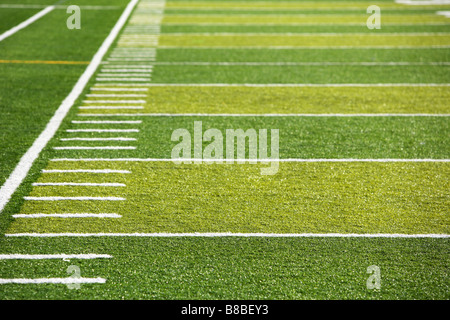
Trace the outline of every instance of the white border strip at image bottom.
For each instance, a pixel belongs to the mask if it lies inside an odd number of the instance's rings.
[[[204,238],[212,237],[256,237],[279,238],[362,238],[450,238],[450,234],[400,234],[378,233],[357,234],[355,233],[230,233],[225,233],[23,233],[5,234],[6,237],[50,237],[48,238],[55,237],[206,237]]]

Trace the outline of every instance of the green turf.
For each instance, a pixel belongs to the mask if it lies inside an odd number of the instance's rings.
[[[361,24],[366,23],[368,16],[366,13],[354,14],[349,14],[335,15],[331,14],[299,15],[291,15],[263,14],[248,16],[250,15],[234,15],[226,16],[217,14],[215,15],[164,15],[163,24],[240,24],[244,25],[249,24],[279,24],[283,25],[292,24]],[[448,19],[443,16],[434,14],[391,14],[383,16],[383,23],[390,24],[404,24],[437,23],[447,23]]]
[[[212,62],[446,62],[450,61],[450,50],[443,48],[422,48],[400,49],[360,48],[351,49],[349,48],[325,49],[327,50],[306,48],[301,50],[295,49],[241,49],[237,48],[217,49],[209,49],[205,48],[197,49],[188,48],[166,49],[159,48],[158,51],[157,62],[197,61]]]
[[[296,47],[337,47],[344,46],[357,47],[410,46],[448,46],[450,43],[448,35],[400,35],[346,35],[338,34],[334,36],[332,35],[271,35],[238,35],[173,35],[165,34],[160,37],[159,45],[163,47],[168,47],[172,46],[181,47],[280,47],[287,47],[291,46]]]
[[[280,129],[280,158],[422,158],[449,159],[447,117],[301,118],[221,117],[77,117],[86,89],[54,138],[35,163],[25,180],[0,216],[0,234],[20,232],[264,232],[449,233],[448,163],[281,163],[277,175],[263,177],[261,170],[269,165],[240,164],[226,165],[188,164],[178,165],[168,162],[62,162],[48,160],[65,157],[115,158],[140,157],[169,158],[175,142],[169,141],[173,130],[180,128],[192,129],[195,120],[202,120],[204,128]],[[105,277],[105,285],[82,285],[81,290],[69,290],[65,285],[0,285],[0,298],[9,299],[448,299],[448,240],[444,239],[218,238],[8,238],[1,236],[0,253],[96,253],[113,255],[113,259],[80,261],[0,261],[0,278],[67,277],[68,265],[79,265],[83,277]],[[209,112],[213,113],[336,112],[448,113],[447,88],[441,87],[293,88],[201,87],[150,87],[148,102],[140,112]],[[308,32],[363,33],[367,16],[364,12],[371,1],[276,1],[169,1],[166,7],[186,14],[167,15],[162,32]],[[40,131],[51,113],[50,107],[56,108],[83,66],[11,65],[0,65],[0,77],[12,83],[0,92],[0,106],[10,114],[0,125],[7,134],[1,147],[5,175]],[[360,82],[448,82],[447,66],[347,66],[319,67],[165,66],[157,64],[153,77],[154,82],[247,82],[272,83],[276,81]],[[83,30],[79,32],[65,30],[66,11],[60,9],[0,44],[0,59],[89,61],[128,1],[84,0],[72,4],[121,6],[116,10],[83,10]],[[160,49],[156,62],[187,61],[236,61],[449,62],[448,48],[296,50],[278,49]],[[372,32],[448,32],[448,19],[432,14],[422,14],[438,7],[398,5],[390,1],[377,1],[384,11],[383,29]],[[143,120],[142,125],[117,125],[121,128],[139,128],[141,132],[125,134],[139,139],[133,142],[112,142],[107,145],[135,145],[136,151],[56,151],[52,147],[105,145],[98,142],[63,142],[58,139],[70,137],[116,137],[124,134],[69,133],[64,130],[79,128],[112,128],[105,124],[72,124],[71,120]],[[13,219],[13,213],[121,213],[121,219]],[[23,200],[25,196],[122,196],[128,199],[122,202],[77,201],[58,201],[51,203]],[[108,168],[130,170],[132,174],[61,174],[41,173],[41,169]],[[36,182],[122,182],[127,188],[31,186]],[[382,289],[376,292],[366,289],[367,269],[371,264],[381,267]],[[279,17],[267,12],[273,5],[279,10],[303,10],[307,15],[286,14]],[[228,15],[226,11],[237,7],[245,11],[267,10],[256,15]],[[348,15],[330,14],[329,8],[345,11],[352,7],[361,8],[361,13]],[[176,40],[176,45],[184,45],[210,38],[183,37]],[[428,45],[436,39],[429,35],[414,40],[416,44]],[[220,14],[196,14],[207,7],[223,10]],[[46,46],[36,40],[46,33]],[[24,0],[20,3],[48,3],[44,1]],[[244,40],[229,45],[249,44],[247,36]],[[377,35],[370,38],[384,39],[396,37]],[[43,109],[38,119],[31,111]],[[309,23],[300,27],[285,23]]]
[[[415,25],[385,25],[379,30],[369,30],[366,25],[347,26],[343,25],[304,25],[300,26],[292,25],[222,25],[215,26],[207,25],[181,25],[172,24],[170,25],[163,25],[161,29],[163,34],[170,33],[211,33],[216,32],[251,33],[261,32],[259,33],[311,33],[315,32],[322,33],[366,33],[370,34],[379,33],[394,33],[403,32],[401,33],[434,32],[450,32],[450,25],[446,24],[434,25],[419,24]]]
[[[5,8],[0,8],[0,34],[7,31],[16,26],[21,22],[26,20],[35,14],[40,10],[36,9],[25,9],[21,10]]]
[[[149,87],[148,92],[148,99],[144,110],[129,110],[125,112],[152,113],[204,113],[263,114],[278,113],[282,114],[301,113],[435,113],[450,114],[448,103],[450,93],[447,87],[375,87],[353,88],[349,87],[339,88],[328,87],[320,88],[262,87]],[[79,110],[83,113],[117,113],[119,110]],[[105,99],[90,97],[89,101]],[[95,91],[100,94],[107,94],[107,91]],[[183,104],[178,103],[181,99]]]
[[[1,278],[18,277],[67,277],[67,268],[71,265],[79,266],[83,277],[103,277],[107,279],[106,284],[82,285],[79,290],[70,290],[64,285],[0,285],[0,295],[5,299],[189,299],[412,299],[448,299],[448,240],[416,239],[248,239],[244,238],[226,239],[142,239],[138,238],[88,239],[23,239],[2,240],[3,252],[44,253],[84,253],[89,252],[111,254],[113,259],[56,261],[0,261]],[[368,290],[365,285],[368,278],[367,267],[377,265],[381,271],[381,290]]]

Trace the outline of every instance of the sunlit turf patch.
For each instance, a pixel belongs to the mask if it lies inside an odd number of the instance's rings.
[[[384,34],[380,35],[376,34],[364,35],[353,35],[337,34],[336,36],[330,35],[275,35],[271,34],[267,35],[262,34],[260,35],[175,35],[165,34],[160,36],[159,42],[159,46],[196,47],[237,47],[241,46],[248,47],[281,47],[285,46],[302,47],[331,47],[348,46],[352,47],[403,46],[446,46],[450,45],[449,35],[413,35],[409,36],[405,35],[388,35]]]
[[[447,87],[402,87],[326,88],[258,87],[150,87],[147,92],[149,97],[144,109],[137,112],[144,113],[203,113],[264,114],[277,113],[281,114],[302,113],[434,113],[450,114],[450,108],[448,104],[450,100],[450,92]]]
[[[450,24],[431,25],[383,25],[381,30],[369,30],[365,24],[351,26],[345,25],[304,25],[300,26],[292,25],[267,25],[263,24],[259,25],[182,25],[171,24],[169,25],[163,25],[161,29],[161,33],[218,33],[222,32],[243,33],[280,33],[281,36],[284,33],[375,33],[396,33],[400,32],[404,33],[427,32],[450,32]]]
[[[224,133],[226,129],[280,129],[280,158],[356,158],[360,159],[375,158],[407,158],[411,159],[420,158],[448,159],[450,153],[448,139],[448,117],[263,117],[224,117],[192,116],[162,117],[141,117],[140,133],[130,135],[137,138],[136,150],[99,151],[85,150],[51,150],[51,147],[67,145],[67,142],[61,142],[55,139],[49,146],[49,156],[58,158],[65,157],[87,157],[91,158],[106,157],[171,158],[172,149],[177,143],[170,141],[173,131],[183,127],[193,134],[194,121],[202,121],[204,130],[215,128]],[[80,137],[104,137],[117,136],[122,133],[73,133],[61,131],[57,138]],[[93,143],[81,142],[76,145],[92,145]],[[93,128],[99,125],[92,124],[84,127]],[[85,119],[92,119],[92,117],[78,117]],[[128,121],[134,117],[127,117]],[[113,117],[117,119],[122,117]]]
[[[0,285],[0,295],[6,299],[314,299],[448,299],[447,254],[449,241],[444,239],[250,239],[243,238],[203,239],[182,238],[178,239],[139,238],[39,239],[23,238],[19,239],[3,239],[1,244],[4,252],[16,253],[22,251],[27,253],[96,252],[111,254],[114,258],[106,260],[34,261],[30,269],[30,263],[15,260],[0,261],[1,278],[22,277],[47,277],[53,275],[67,277],[66,269],[73,264],[79,265],[82,276],[96,277],[100,275],[108,279],[104,285],[82,285],[81,290],[69,290],[65,285]],[[380,266],[382,278],[382,289],[375,291],[366,289],[367,269],[371,265]]]
[[[171,62],[192,61],[215,62],[324,62],[441,62],[450,61],[450,50],[443,48],[435,48],[431,49],[427,48],[395,49],[396,50],[389,49],[371,48],[319,49],[305,48],[300,51],[297,49],[258,49],[222,48],[218,49],[200,48],[186,48],[170,49],[158,48],[158,57],[157,62]]]
[[[364,11],[359,14],[345,14],[339,15],[335,14],[295,15],[259,14],[261,15],[222,15],[218,14],[214,15],[164,15],[163,24],[244,24],[242,25],[251,24],[364,24],[369,16]],[[420,23],[448,23],[448,18],[434,14],[392,14],[383,16],[383,23],[390,24],[396,24],[405,23],[409,24]]]
[[[185,83],[192,84],[201,83],[235,83],[239,84],[252,83],[262,84],[273,83],[333,84],[346,83],[366,84],[387,83],[450,83],[450,66],[361,66],[355,65],[335,66],[275,66],[271,65],[265,66],[228,66],[156,65],[153,72],[152,83]]]
[[[40,197],[71,195],[86,196],[123,196],[127,201],[116,202],[100,201],[26,201],[18,213],[53,213],[112,212],[122,215],[121,219],[106,220],[94,219],[19,219],[12,223],[6,233],[35,232],[39,233],[68,232],[82,233],[101,232],[125,233],[142,232],[214,232],[315,233],[367,233],[446,234],[450,232],[447,211],[449,166],[445,163],[334,163],[281,163],[278,174],[271,176],[261,176],[260,170],[265,164],[236,164],[232,165],[204,164],[177,165],[171,162],[112,162],[51,162],[48,168],[105,168],[126,169],[133,172],[120,180],[128,187],[111,190],[93,187],[34,187],[29,196]],[[84,174],[57,174],[53,176],[44,173],[38,181],[76,181],[80,179],[92,182],[104,181]]]

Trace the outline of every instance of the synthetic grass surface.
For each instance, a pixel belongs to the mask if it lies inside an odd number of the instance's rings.
[[[170,162],[142,163],[55,162],[46,169],[112,169],[129,170],[132,174],[56,173],[44,173],[37,182],[123,182],[127,187],[114,188],[102,187],[58,187],[46,186],[34,187],[29,196],[34,197],[91,197],[123,197],[127,201],[26,201],[20,213],[82,213],[86,212],[105,213],[118,213],[124,216],[119,219],[82,218],[78,219],[18,219],[8,228],[7,233],[35,232],[41,233],[144,232],[178,232],[311,233],[403,233],[410,234],[433,233],[449,234],[448,199],[448,165],[436,163],[398,164],[336,163],[310,164],[280,163],[278,174],[271,176],[262,176],[260,169],[269,165],[239,164],[230,165],[220,164],[191,164],[177,165]]]
[[[448,103],[450,99],[450,92],[447,86],[441,87],[398,87],[332,88],[328,87],[322,88],[262,87],[150,87],[147,92],[149,97],[142,110],[129,110],[125,112],[152,113],[198,113],[267,114],[276,113],[281,114],[310,113],[314,114],[327,113],[432,113],[450,114]],[[106,112],[106,110],[80,110],[81,113]],[[103,97],[89,97],[89,101],[106,99]],[[108,92],[99,90],[96,94],[108,94]],[[109,112],[116,114],[119,110]],[[121,98],[108,98],[112,100]]]
[[[1,278],[69,277],[66,271],[70,265],[79,265],[82,277],[103,277],[107,279],[106,285],[81,285],[80,290],[70,290],[64,285],[0,285],[0,296],[4,299],[322,299],[449,299],[448,260],[448,239],[281,239],[241,238],[203,239],[181,238],[174,239],[142,238],[54,238],[46,239],[2,239],[3,252],[46,253],[99,253],[113,255],[112,259],[56,261],[16,261],[12,260],[0,261]],[[381,290],[368,290],[365,285],[368,278],[367,266],[376,265],[381,269]]]

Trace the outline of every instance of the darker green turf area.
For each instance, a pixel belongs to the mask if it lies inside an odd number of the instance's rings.
[[[157,62],[197,61],[210,62],[446,62],[450,61],[450,49],[435,48],[433,49],[425,48],[403,49],[384,49],[376,48],[344,49],[242,49],[237,48],[233,49],[192,49],[188,48],[170,49],[159,48]]]
[[[181,25],[174,24],[168,25],[163,24],[161,28],[161,33],[215,33],[225,32],[236,33],[297,33],[365,33],[369,34],[380,33],[398,33],[431,32],[450,32],[450,24],[446,25],[383,25],[383,28],[378,30],[377,29],[371,30],[364,25],[357,26],[339,25],[262,25]]]
[[[0,34],[12,28],[31,17],[39,11],[39,9],[20,9],[0,8]]]
[[[208,299],[450,299],[448,274],[449,258],[449,242],[445,239],[352,239],[320,238],[306,239],[274,238],[119,238],[98,238],[2,239],[0,243],[1,253],[23,253],[32,254],[55,253],[92,253],[113,255],[113,259],[37,261],[12,260],[0,261],[0,278],[13,278],[68,277],[66,270],[71,265],[79,266],[82,277],[102,277],[107,279],[106,284],[81,285],[80,290],[70,290],[64,285],[0,285],[1,299]],[[381,272],[381,290],[367,290],[366,283],[368,278],[367,267],[377,265]]]
[[[157,65],[154,69],[152,82],[157,83],[234,83],[243,84],[247,83],[254,84],[284,84],[289,83],[326,84],[353,83],[360,84],[395,83],[450,83],[450,66],[325,66],[192,66],[188,65],[182,66],[177,65],[171,66]]]
[[[171,141],[171,136],[174,130],[184,128],[188,130],[193,140],[193,132],[194,121],[203,121],[203,131],[212,128],[219,129],[224,137],[227,129],[268,129],[280,129],[280,158],[355,158],[359,159],[382,158],[405,158],[410,159],[419,158],[448,159],[450,155],[449,132],[449,123],[447,117],[203,117],[199,116],[191,117],[143,117],[143,122],[139,127],[141,133],[129,135],[138,138],[138,142],[131,142],[126,145],[137,145],[137,150],[128,150],[102,151],[101,156],[107,158],[133,157],[144,158],[171,158],[171,150],[178,142]],[[61,142],[55,139],[48,147],[49,152],[46,157],[58,158],[71,157],[84,157],[97,158],[99,153],[95,151],[51,150],[53,146],[74,145],[82,146],[104,145],[104,143],[74,142]],[[123,135],[123,133],[66,133],[66,129],[75,127],[66,122],[59,132],[58,138],[79,137],[110,137]],[[83,125],[83,128],[101,128],[102,124]],[[107,145],[124,145],[124,143],[111,142]],[[90,116],[82,118],[93,120]],[[115,121],[121,117],[113,117]],[[205,147],[210,142],[204,142]]]
[[[95,53],[114,25],[122,12],[122,7],[115,10],[84,10],[82,14],[81,30],[69,30],[66,25],[66,21],[69,16],[64,10],[54,10],[28,27],[1,42],[0,43],[0,59],[29,60],[52,60],[75,61],[90,61]]]

